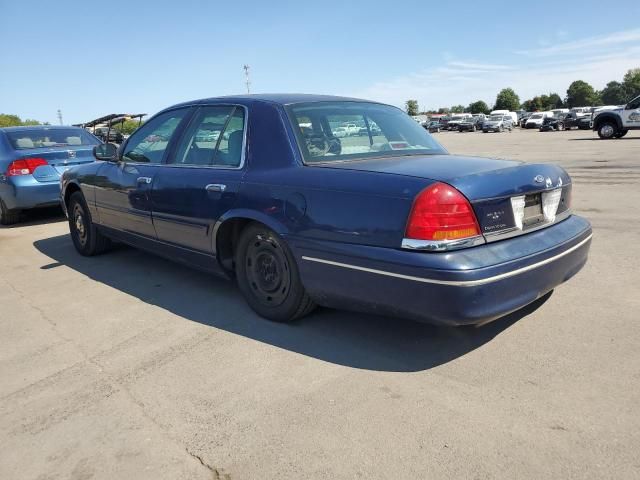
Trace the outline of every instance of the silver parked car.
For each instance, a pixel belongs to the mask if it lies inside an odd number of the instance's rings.
[[[502,132],[505,130],[511,131],[513,128],[513,121],[510,116],[498,115],[491,115],[484,121],[482,129],[484,133],[491,132]]]

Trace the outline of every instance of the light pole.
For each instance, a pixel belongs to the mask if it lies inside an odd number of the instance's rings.
[[[243,67],[245,72],[245,81],[247,90],[247,94],[250,94],[250,72],[249,74],[250,66],[247,64],[246,63]]]

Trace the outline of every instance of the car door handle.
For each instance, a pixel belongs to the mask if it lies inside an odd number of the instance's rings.
[[[138,177],[137,179],[137,183],[140,184],[151,184],[152,182],[152,178],[148,177]]]
[[[226,185],[222,184],[209,184],[204,188],[209,192],[224,192],[226,189]]]

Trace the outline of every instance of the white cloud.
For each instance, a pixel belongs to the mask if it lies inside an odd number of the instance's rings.
[[[358,92],[349,92],[354,96],[361,97],[401,106],[410,98],[417,99],[422,109],[429,109],[469,103],[481,99],[491,105],[501,88],[512,87],[523,101],[539,94],[553,92],[564,96],[571,81],[582,79],[600,90],[611,80],[621,80],[627,69],[640,67],[640,43],[632,44],[634,38],[640,39],[640,29],[605,36],[595,37],[565,43],[546,48],[529,51],[529,56],[511,65],[505,62],[491,63],[458,60],[448,56],[442,65],[393,78],[387,81],[375,83]],[[571,57],[566,56],[566,52],[576,53]],[[558,53],[550,53],[552,48]]]
[[[591,50],[589,51],[608,49],[613,46],[631,43],[636,43],[640,42],[640,29],[635,29],[581,39],[563,43],[557,43],[551,46],[546,46],[542,48],[527,50],[520,50],[515,53],[523,55],[537,57],[545,57],[581,53],[585,50]],[[562,35],[567,33],[560,31],[557,37],[562,38]]]

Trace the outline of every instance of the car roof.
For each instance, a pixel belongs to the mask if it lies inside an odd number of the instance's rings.
[[[22,126],[4,127],[0,128],[0,131],[10,132],[23,131],[36,131],[44,129],[56,130],[57,129],[73,129],[84,130],[79,127],[70,126],[50,125],[31,125],[27,126]]]
[[[251,94],[237,95],[213,97],[189,101],[181,103],[168,108],[173,108],[185,105],[191,105],[212,102],[220,102],[229,101],[242,103],[260,102],[283,105],[288,105],[302,103],[337,101],[380,103],[373,101],[349,97],[329,95],[291,93],[290,93],[266,93],[262,94]]]

